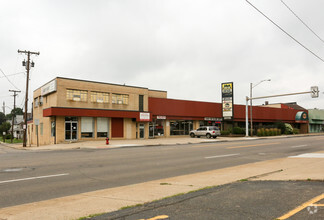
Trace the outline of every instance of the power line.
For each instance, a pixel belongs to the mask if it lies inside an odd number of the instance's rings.
[[[8,76],[7,77],[12,76],[20,74],[25,74],[25,72],[19,72],[17,73],[12,74],[6,75]],[[2,78],[6,77],[6,76],[0,76],[0,78]]]
[[[245,1],[249,4],[256,10],[266,18],[273,24],[278,28],[292,39],[301,46],[313,55],[324,63],[324,59],[320,57],[300,42],[287,32],[277,24],[273,21],[261,11],[251,3],[247,0]]]
[[[3,72],[1,68],[0,69],[0,70],[4,76],[12,86],[13,86],[18,90],[19,90],[9,79],[4,72]]]
[[[323,43],[324,43],[324,41],[320,36],[315,33],[315,31],[314,31],[300,18],[287,4],[282,0],[281,1],[288,9],[293,15],[294,13],[294,16],[298,18],[312,33]]]

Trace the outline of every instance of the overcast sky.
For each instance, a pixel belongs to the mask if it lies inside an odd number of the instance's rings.
[[[32,56],[36,66],[31,70],[30,83],[30,95],[36,89],[57,76],[104,82],[146,87],[152,89],[168,91],[168,98],[216,102],[221,102],[221,82],[234,82],[234,100],[236,104],[245,104],[245,96],[249,95],[250,82],[255,83],[271,78],[271,82],[264,82],[253,89],[253,97],[309,91],[311,86],[318,86],[322,93],[318,99],[311,98],[310,94],[278,98],[267,99],[270,103],[287,102],[296,102],[306,108],[324,108],[324,63],[285,34],[253,8],[244,0],[94,0],[31,0],[27,1],[7,0],[0,0],[0,69],[7,75],[12,84],[0,73],[0,102],[5,101],[7,114],[13,106],[13,98],[8,89],[21,89],[17,102],[18,107],[23,107],[26,78],[25,70],[21,63],[27,56],[17,53],[18,49],[40,52],[40,56]],[[280,0],[251,0],[252,3],[286,31],[321,58],[324,59],[324,43],[304,26],[283,4]],[[324,0],[283,0],[320,38],[324,39]],[[261,105],[265,100],[255,100],[255,104]]]

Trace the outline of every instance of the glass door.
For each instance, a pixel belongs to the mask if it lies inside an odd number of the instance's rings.
[[[141,139],[143,139],[145,135],[145,125],[141,123],[140,125],[139,123],[139,134],[141,135],[139,135]]]
[[[71,131],[72,129],[71,136],[72,141],[73,140],[77,140],[77,122],[71,122],[71,129],[72,127]]]
[[[78,128],[78,122],[76,121],[68,121],[66,118],[65,125],[65,140],[71,141],[72,140],[77,140],[77,135],[78,131],[77,126]]]

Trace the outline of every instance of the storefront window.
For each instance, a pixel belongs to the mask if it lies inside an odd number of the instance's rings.
[[[206,121],[200,121],[199,124],[201,126],[215,126],[220,128],[221,126],[221,122],[217,121],[210,121],[204,120]]]
[[[97,137],[108,137],[108,118],[104,118],[98,117],[97,120]]]
[[[94,121],[92,117],[81,117],[81,137],[84,138],[92,138],[93,136]]]
[[[193,130],[193,121],[185,120],[179,120],[175,121],[170,121],[170,135],[189,135],[190,130]]]
[[[155,123],[150,123],[149,126],[149,135],[150,137],[159,136],[164,136],[164,121],[166,120],[159,120],[159,119],[154,122]]]

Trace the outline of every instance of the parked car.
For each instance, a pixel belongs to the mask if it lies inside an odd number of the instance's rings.
[[[217,138],[217,136],[220,136],[220,131],[218,127],[214,126],[201,126],[203,127],[199,127],[197,130],[193,130],[189,132],[190,136],[191,137],[193,138],[197,136],[199,138],[201,136],[206,136],[208,138],[212,138],[210,137]]]

